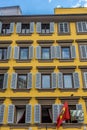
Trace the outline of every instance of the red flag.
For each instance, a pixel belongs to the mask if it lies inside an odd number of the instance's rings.
[[[63,121],[68,120],[70,119],[70,115],[68,107],[68,103],[66,102],[65,102],[58,117],[57,120],[57,125],[58,129],[59,127],[62,123]]]

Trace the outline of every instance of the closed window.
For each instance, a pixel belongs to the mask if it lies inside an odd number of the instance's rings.
[[[42,75],[44,74],[41,75],[42,79],[42,88],[50,88],[51,86],[51,75]]]
[[[41,48],[42,54],[42,59],[50,59],[51,55],[50,52],[50,48]]]
[[[52,123],[52,116],[53,118],[52,113],[52,105],[41,105],[41,123]]]
[[[59,33],[69,33],[69,23],[67,22],[61,22],[63,23],[59,23]]]
[[[87,22],[83,21],[84,22],[77,22],[77,31],[80,32],[87,32]]]
[[[64,74],[63,76],[64,84],[64,88],[73,88],[73,79],[72,74]]]
[[[0,89],[4,88],[3,87],[4,78],[4,74],[0,74]]]
[[[2,24],[2,28],[1,33],[4,34],[8,34],[9,33],[10,25],[11,24]]]
[[[21,46],[20,51],[20,60],[27,60],[29,57],[29,48],[22,48]]]
[[[70,49],[69,47],[62,47],[61,50],[62,55],[62,59],[70,59],[71,58]]]
[[[83,76],[85,87],[86,89],[87,87],[87,72],[85,72],[84,71]]]
[[[82,59],[87,59],[87,45],[80,45],[80,54]]]
[[[18,83],[17,88],[20,89],[26,89],[27,87],[27,75],[20,75],[22,74],[18,75]]]
[[[7,48],[0,48],[0,60],[6,60],[7,58]]]

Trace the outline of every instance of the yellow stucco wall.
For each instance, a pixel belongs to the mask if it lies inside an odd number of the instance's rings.
[[[74,96],[86,96],[87,94],[87,92],[84,92],[82,88],[83,87],[82,83],[82,79],[81,70],[77,67],[80,65],[87,65],[87,62],[80,62],[79,58],[78,43],[75,42],[75,40],[80,38],[81,39],[86,39],[87,35],[76,35],[76,27],[75,22],[71,22],[70,25],[70,27],[71,35],[62,36],[58,35],[57,27],[58,28],[57,23],[55,23],[55,28],[54,32],[52,36],[38,36],[40,35],[36,33],[36,24],[34,30],[35,32],[30,36],[18,36],[18,34],[16,34],[16,26],[15,24],[15,29],[14,33],[10,36],[0,36],[0,39],[4,41],[5,40],[12,40],[12,45],[11,43],[12,49],[12,54],[14,51],[14,46],[16,46],[16,40],[31,40],[33,39],[34,43],[33,41],[34,50],[35,52],[35,47],[38,46],[37,42],[35,41],[40,40],[48,40],[50,39],[56,41],[52,44],[55,46],[59,44],[55,42],[57,41],[56,40],[72,39],[74,40],[73,45],[75,45],[76,49],[76,60],[75,58],[74,62],[59,62],[59,60],[53,60],[53,62],[49,63],[39,63],[35,58],[28,63],[18,63],[12,58],[7,62],[9,63],[0,63],[0,67],[4,67],[9,66],[9,71],[8,69],[9,77],[8,87],[5,92],[0,92],[0,97],[6,97],[4,104],[6,105],[5,109],[4,122],[5,125],[4,126],[0,126],[0,130],[29,130],[26,128],[10,128],[7,124],[6,126],[7,122],[8,110],[8,105],[12,103],[10,97],[32,97],[29,103],[32,105],[32,125],[34,122],[34,105],[38,103],[35,97],[41,97],[45,95],[47,97],[64,96],[69,96],[72,94],[74,94]],[[36,66],[56,66],[56,68],[54,71],[56,72],[60,71],[57,68],[59,66],[63,66],[61,65],[66,66],[72,66],[72,65],[76,66],[76,67],[75,71],[79,73],[80,79],[80,88],[75,92],[61,92],[58,88],[53,92],[40,92],[36,89],[35,88],[35,82],[33,82],[33,88],[27,92],[16,92],[12,91],[10,87],[11,83],[12,73],[14,72],[13,67],[16,66],[22,66],[20,67],[27,66],[31,66],[33,67],[31,71],[32,72],[34,76],[33,77],[33,81],[35,81],[35,75],[38,71],[36,68]],[[75,14],[85,13],[87,12],[87,8],[78,8],[76,9],[55,9],[55,14]],[[81,98],[80,97],[79,103],[81,103],[83,107],[84,111],[84,123],[87,123],[87,114],[86,110],[85,101]],[[59,99],[57,98],[55,102],[56,103],[61,103]],[[38,127],[32,127],[32,130],[38,130]],[[72,130],[72,128],[65,128],[68,130]],[[79,128],[73,128],[73,130],[77,130]],[[64,128],[60,127],[59,130],[61,130]],[[84,125],[83,127],[82,125],[81,130],[83,130]],[[42,130],[45,130],[46,128],[42,128]],[[49,130],[53,130],[49,128],[48,128]]]

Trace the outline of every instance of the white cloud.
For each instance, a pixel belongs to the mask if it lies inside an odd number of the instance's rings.
[[[76,4],[72,6],[73,8],[80,7],[87,7],[87,0],[78,0],[78,4],[77,2]]]
[[[57,8],[61,8],[61,5],[57,5]]]
[[[50,2],[53,0],[48,0],[50,4]]]
[[[73,6],[72,7],[74,8],[82,6],[80,5],[82,4],[78,3],[76,4]]]

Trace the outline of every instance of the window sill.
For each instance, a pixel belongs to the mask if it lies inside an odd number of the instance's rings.
[[[77,88],[59,88],[60,91],[65,91],[63,92],[67,91],[67,92],[72,90],[73,91],[77,91],[79,89]]]
[[[0,36],[11,36],[11,33],[7,34],[0,34]]]
[[[11,89],[15,92],[28,92],[32,89]]]
[[[8,59],[4,60],[0,60],[0,63],[8,63]]]
[[[62,126],[64,128],[82,128],[80,127],[84,124],[82,123],[63,123]]]
[[[75,60],[73,59],[59,59],[60,62],[73,62]]]
[[[5,92],[7,90],[5,89],[0,89],[0,92]]]
[[[82,87],[83,91],[87,91],[87,88],[84,87],[83,89]]]
[[[16,62],[19,63],[24,63],[22,62],[26,63],[31,62],[31,59],[25,60],[21,60],[17,59]]]
[[[29,127],[30,124],[24,123],[16,124],[18,123],[14,123],[12,124],[7,124],[10,126],[14,128],[15,127],[25,127],[23,128],[28,127]]]
[[[87,32],[77,32],[77,35],[86,35],[87,33]]]
[[[25,34],[21,33],[17,35],[22,36],[31,36],[32,34],[33,33],[29,33]]]
[[[85,59],[80,59],[80,62],[87,62],[87,58]]]
[[[53,33],[39,33],[40,36],[52,36]]]
[[[56,124],[52,123],[41,123],[36,125],[38,125],[38,128],[55,128],[56,126]]]
[[[48,89],[43,88],[39,89],[36,89],[41,92],[45,91],[48,92],[46,91],[50,92],[48,91],[52,92],[51,91],[53,92],[56,88],[48,88],[50,89],[46,88]]]
[[[38,61],[42,63],[43,62],[53,62],[53,59],[38,59]]]
[[[67,33],[58,33],[59,36],[66,35],[71,35],[69,32]]]

